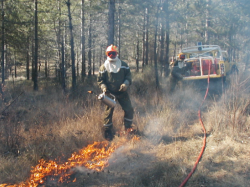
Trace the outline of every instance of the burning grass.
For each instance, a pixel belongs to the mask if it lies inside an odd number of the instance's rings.
[[[20,187],[25,186],[30,186],[35,187],[45,183],[47,177],[52,177],[54,181],[56,178],[59,183],[64,183],[75,182],[76,178],[70,179],[74,172],[73,169],[80,166],[90,170],[94,170],[99,172],[103,170],[104,168],[108,166],[108,159],[111,155],[121,144],[110,143],[106,141],[102,142],[95,142],[82,149],[77,153],[73,153],[69,159],[65,162],[60,164],[60,161],[56,161],[40,159],[38,164],[30,170],[30,178],[25,182],[18,184],[11,185],[7,184],[2,184],[1,186],[11,186],[15,187],[16,186]],[[133,140],[137,140],[136,136]]]
[[[64,94],[51,87],[40,90],[37,94],[23,87],[15,88],[15,93],[6,86],[5,97],[2,101],[2,111],[21,91],[25,91],[2,116],[0,123],[0,149],[1,153],[0,162],[0,186],[54,186],[58,185],[63,186],[179,186],[192,168],[202,146],[202,130],[196,113],[204,96],[191,87],[179,90],[173,95],[168,95],[164,89],[157,93],[151,88],[154,84],[149,73],[140,78],[136,78],[130,91],[135,110],[134,122],[140,133],[140,140],[136,139],[128,140],[117,133],[112,143],[105,142],[102,135],[102,115],[104,108],[93,96],[87,93],[90,87],[93,91],[97,90],[95,83],[89,83],[83,87],[79,87],[77,92],[73,94]],[[206,150],[196,170],[186,186],[246,186],[249,182],[249,154],[248,147],[249,139],[248,90],[236,92],[234,87],[230,87],[232,94],[222,96],[220,100],[208,99],[202,109],[202,115],[208,134]],[[117,132],[122,131],[122,122],[123,112],[118,104],[113,117],[114,127]],[[144,78],[150,82],[145,86]],[[245,81],[247,85],[249,81]]]

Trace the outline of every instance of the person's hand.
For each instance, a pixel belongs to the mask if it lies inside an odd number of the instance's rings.
[[[121,85],[119,91],[123,92],[127,90],[128,86],[128,85],[124,83],[122,84]]]
[[[103,87],[102,91],[105,92],[107,92],[107,88],[105,87]]]
[[[103,92],[107,92],[107,88],[106,84],[101,84],[101,86],[100,87]]]

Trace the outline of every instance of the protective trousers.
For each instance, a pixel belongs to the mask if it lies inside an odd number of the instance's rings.
[[[174,66],[176,67],[171,67],[171,71],[170,82],[170,92],[173,92],[175,88],[179,81],[183,79],[183,76],[181,75],[185,74],[185,67],[181,68]]]
[[[122,93],[118,95],[114,94],[115,95],[117,100],[121,106],[124,112],[124,124],[125,128],[130,128],[132,124],[133,116],[134,112],[133,108],[131,104],[131,101],[127,92],[122,92]],[[105,107],[104,120],[104,126],[106,129],[111,128],[112,128],[113,124],[112,123],[112,119],[114,110],[115,109],[108,106]]]

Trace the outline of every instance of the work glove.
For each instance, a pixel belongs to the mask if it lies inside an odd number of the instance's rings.
[[[104,92],[107,92],[107,88],[105,84],[102,84],[101,86],[101,90]]]
[[[107,88],[106,87],[102,89],[103,92],[107,92]]]
[[[124,92],[128,89],[129,85],[129,81],[125,80],[123,84],[120,85],[120,89],[119,90],[120,92]]]
[[[121,84],[119,91],[123,92],[127,90],[128,86],[129,85],[123,84]]]

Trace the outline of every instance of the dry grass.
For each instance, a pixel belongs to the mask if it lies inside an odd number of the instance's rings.
[[[137,141],[132,141],[116,136],[113,142],[123,144],[112,155],[109,161],[109,165],[101,172],[96,172],[80,167],[74,169],[74,175],[77,179],[75,183],[61,184],[59,186],[133,186],[137,187],[144,186],[154,187],[173,186],[179,186],[191,170],[199,154],[203,139],[202,129],[199,123],[197,114],[203,96],[191,87],[182,88],[172,96],[166,92],[167,86],[162,79],[162,89],[156,92],[150,70],[146,70],[143,74],[134,75],[134,82],[130,89],[131,97],[135,110],[134,123],[141,133],[141,139]],[[29,89],[30,85],[25,84],[19,85],[7,85],[1,101],[1,112],[17,97],[16,101],[3,113],[0,122],[0,177],[0,183],[19,183],[28,179],[31,166],[35,166],[40,159],[50,160],[59,159],[63,162],[73,153],[95,141],[103,141],[101,128],[104,106],[92,95],[87,94],[88,88],[98,93],[95,80],[89,80],[83,85],[79,86],[76,92],[64,94],[55,86],[45,85],[36,93]],[[231,85],[227,93],[218,100],[208,99],[202,108],[203,120],[208,132],[207,145],[202,158],[195,172],[186,185],[191,187],[210,186],[222,187],[231,186],[248,186],[250,177],[249,173],[249,161],[250,155],[248,146],[250,141],[249,124],[249,89],[250,81],[243,77]],[[113,121],[117,132],[121,130],[123,113],[119,104],[115,110]],[[45,186],[58,186],[55,182],[48,178]],[[241,90],[244,83],[245,90]],[[18,96],[23,91],[22,95]]]

